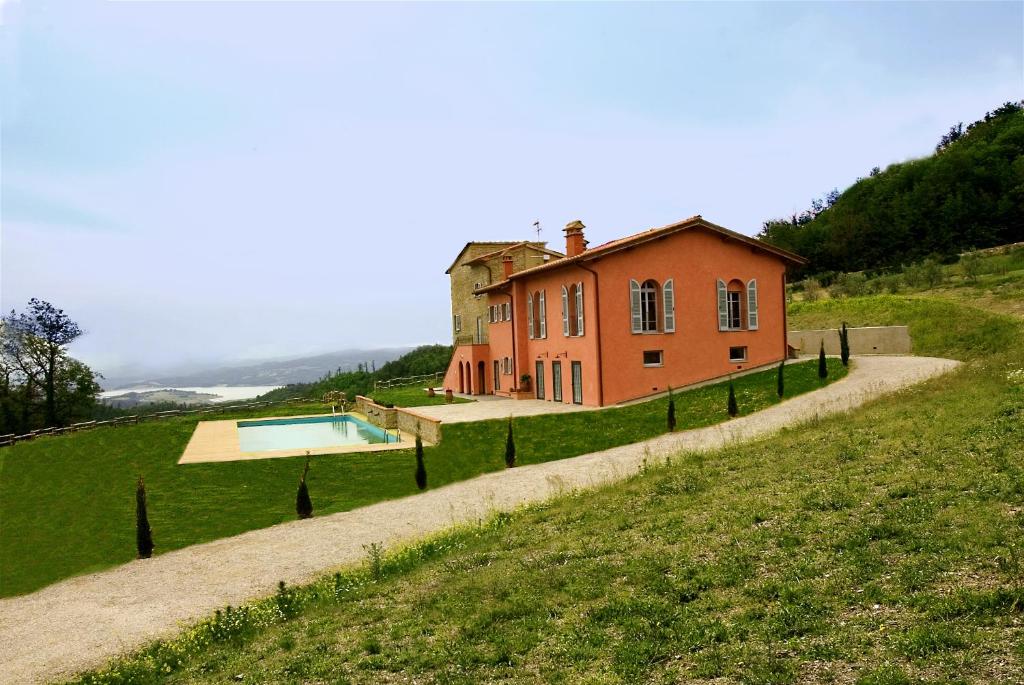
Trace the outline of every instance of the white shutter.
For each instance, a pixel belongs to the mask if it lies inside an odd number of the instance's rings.
[[[567,289],[564,285],[561,287],[562,307],[562,315],[563,335],[567,337],[570,335],[569,322],[569,298]]]
[[[503,305],[504,321],[511,321],[510,307],[510,303],[506,303]]]
[[[674,283],[673,279],[669,279],[664,282],[663,289],[664,317],[664,331],[667,333],[675,331],[675,310],[674,287]]]
[[[535,328],[533,312],[533,299],[532,295],[528,294],[527,299],[527,308],[528,330],[528,338],[532,340],[535,336],[534,332]]]
[[[758,317],[757,284],[756,279],[751,279],[747,285],[748,325],[748,330],[758,330]]]
[[[576,298],[577,324],[577,335],[581,337],[584,333],[584,310],[583,287],[582,282],[578,282],[575,296]]]
[[[717,298],[718,308],[719,330],[722,331],[727,330],[729,326],[728,311],[728,303],[727,288],[725,282],[720,279],[717,282]]]
[[[635,280],[630,279],[631,329],[633,333],[640,333],[642,328],[640,284]]]
[[[541,290],[539,298],[539,314],[540,318],[539,329],[539,338],[546,338],[546,313],[545,292],[547,291]]]

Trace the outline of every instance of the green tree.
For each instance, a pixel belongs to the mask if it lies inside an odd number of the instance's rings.
[[[427,486],[427,475],[424,462],[424,452],[421,437],[418,430],[415,437],[415,450],[416,464],[415,480],[419,490],[425,490]]]
[[[675,404],[671,386],[669,386],[668,395],[667,422],[667,427],[669,432],[675,431],[676,425]]]
[[[508,429],[505,450],[505,461],[507,469],[515,466],[516,458],[516,451],[513,434],[512,418],[510,416],[508,420]]]
[[[304,468],[299,484],[296,497],[296,511],[299,519],[306,519],[313,517],[313,505],[308,491],[307,482],[307,477],[310,466],[310,459],[308,451]]]
[[[738,413],[738,407],[733,383],[730,378],[728,390],[728,398],[727,409],[729,417],[735,417]]]
[[[858,180],[834,201],[816,199],[805,212],[764,222],[759,238],[807,257],[811,263],[794,274],[797,278],[828,272],[848,272],[897,267],[903,262],[918,262],[931,255],[952,256],[971,248],[982,248],[1024,240],[1024,185],[1021,181],[1021,161],[1024,155],[1024,102],[1008,102],[964,128],[958,124],[941,137],[935,155],[892,165]]]
[[[827,378],[828,374],[827,364],[824,346],[824,342],[822,339],[820,347],[818,362],[818,376],[821,380]]]
[[[849,334],[846,322],[843,322],[839,332],[840,352],[842,364],[847,367],[848,365],[850,353],[849,342]]]
[[[88,416],[95,405],[95,396],[99,389],[95,374],[84,364],[68,356],[66,347],[83,334],[80,326],[61,310],[42,300],[31,298],[25,312],[12,311],[0,321],[0,406],[4,407],[0,415],[5,425],[0,427],[0,432],[13,430],[17,432],[45,426],[60,426]]]
[[[146,490],[143,478],[140,474],[137,481],[136,496],[136,538],[138,559],[151,558],[154,547],[151,528],[148,519]]]
[[[777,373],[777,394],[780,399],[784,396],[784,378],[785,358],[779,365]]]

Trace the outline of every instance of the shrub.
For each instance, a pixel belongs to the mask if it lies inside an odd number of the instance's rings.
[[[848,336],[849,335],[846,322],[843,322],[840,331],[839,329],[840,350],[842,365],[848,366],[850,352]]]
[[[511,468],[515,466],[516,455],[516,451],[513,434],[512,419],[510,415],[508,422],[508,428],[505,452],[505,461],[507,468]]]
[[[870,284],[875,292],[882,293],[895,294],[899,292],[901,285],[901,278],[899,274],[885,274],[872,279]]]
[[[867,279],[864,273],[843,273],[838,275],[830,291],[834,297],[852,297],[865,295],[868,292]]]
[[[675,405],[671,387],[669,387],[667,415],[667,427],[669,432],[673,432],[675,430],[676,426]]]
[[[822,339],[820,347],[818,362],[818,376],[821,380],[827,378],[828,372],[824,347],[824,342]]]
[[[735,417],[738,413],[738,407],[733,383],[730,378],[729,386],[727,412],[730,417]]]
[[[932,258],[928,258],[923,261],[921,266],[922,270],[922,275],[925,283],[930,287],[934,287],[940,284],[944,279],[944,274],[941,266],[938,261]]]
[[[303,473],[299,483],[296,499],[296,511],[299,519],[306,519],[312,517],[313,513],[313,507],[307,486],[306,479],[309,470],[310,460],[308,453]]]
[[[965,277],[971,281],[976,281],[982,269],[982,260],[980,254],[973,252],[962,257],[960,261],[961,269]]]
[[[804,300],[810,302],[817,301],[821,296],[822,289],[820,283],[816,279],[808,278],[803,281]]]
[[[415,454],[417,463],[415,477],[416,483],[419,490],[425,490],[427,486],[427,476],[424,463],[424,454],[422,440],[418,431],[415,438]]]
[[[778,368],[777,377],[777,394],[780,399],[784,396],[784,375],[785,359],[780,364]]]
[[[138,558],[141,559],[151,558],[154,547],[152,536],[152,531],[148,519],[146,496],[144,481],[141,475],[137,479],[136,500],[136,537]]]

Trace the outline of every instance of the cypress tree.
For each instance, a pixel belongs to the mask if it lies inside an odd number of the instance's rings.
[[[505,452],[505,460],[507,468],[511,468],[515,466],[516,452],[513,435],[512,420],[510,415],[508,422],[508,429]]]
[[[818,361],[818,375],[819,379],[823,379],[827,378],[828,372],[824,347],[824,341],[822,340],[821,342]]]
[[[148,520],[146,494],[143,477],[140,475],[137,480],[136,499],[136,535],[138,558],[142,559],[151,558],[154,547],[152,536],[152,532]]]
[[[846,322],[843,322],[839,333],[841,360],[843,365],[848,367],[850,352],[847,327]]]
[[[778,368],[777,377],[777,394],[780,399],[784,396],[784,373],[785,359],[780,364]]]
[[[667,427],[669,432],[673,432],[675,430],[676,426],[675,405],[671,387],[669,385],[669,399],[667,411]]]
[[[299,519],[306,519],[313,516],[313,507],[306,483],[306,478],[310,464],[310,459],[308,453],[303,473],[299,483],[296,499],[296,511]]]
[[[729,382],[728,407],[728,413],[730,417],[735,417],[738,413],[738,407],[735,395],[734,386],[731,378]]]
[[[427,486],[427,474],[425,468],[423,446],[419,432],[417,432],[415,439],[415,454],[417,463],[415,477],[416,483],[419,490],[425,490]]]

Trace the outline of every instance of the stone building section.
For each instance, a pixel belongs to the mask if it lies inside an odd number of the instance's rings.
[[[545,242],[527,241],[488,241],[467,243],[446,272],[451,278],[451,316],[450,323],[454,345],[488,344],[489,338],[488,297],[474,294],[475,289],[505,280],[505,264],[510,256],[512,271],[519,271],[542,265],[550,261],[564,257],[561,253],[548,249]]]

